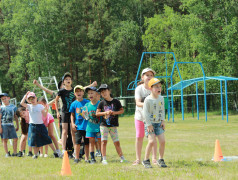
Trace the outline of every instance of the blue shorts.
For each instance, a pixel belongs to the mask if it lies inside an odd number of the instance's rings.
[[[165,130],[164,130],[160,127],[161,125],[161,123],[152,123],[152,125],[154,129],[154,131],[149,133],[147,130],[147,126],[148,127],[145,123],[145,135],[148,137],[149,134],[155,134],[157,136],[165,132]]]
[[[48,136],[48,132],[44,124],[29,124],[28,135],[28,146],[33,147],[39,147],[50,144],[52,143],[51,138]]]
[[[86,131],[86,138],[93,138],[100,139],[101,137],[101,136],[100,132],[90,132]]]
[[[2,139],[13,139],[18,138],[16,132],[14,125],[2,125]]]

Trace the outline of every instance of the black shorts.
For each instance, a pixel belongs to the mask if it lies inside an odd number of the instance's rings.
[[[69,112],[70,113],[66,113],[62,112],[61,117],[61,123],[71,123],[71,118],[70,120],[71,113]]]
[[[82,130],[77,130],[75,133],[75,142],[76,144],[80,144],[85,143],[83,144],[88,145],[89,144],[89,140],[90,139],[86,138],[86,131]]]

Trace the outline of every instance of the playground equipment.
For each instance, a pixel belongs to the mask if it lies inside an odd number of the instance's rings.
[[[47,77],[39,77],[38,79],[40,84],[48,89],[52,90],[57,92],[58,90],[58,84],[55,76],[51,76]],[[43,95],[47,102],[48,103],[52,100],[54,100],[51,97],[47,96],[47,93],[39,88],[38,87],[34,87],[33,91],[36,92],[37,95],[41,96]],[[53,123],[54,127],[58,140],[60,139],[58,131],[56,127],[55,122]]]
[[[227,81],[231,81],[238,80],[238,78],[228,77],[223,76],[213,77],[206,77],[205,74],[203,67],[201,62],[177,62],[175,56],[176,55],[172,52],[143,52],[142,55],[137,73],[135,81],[132,81],[128,86],[127,90],[133,90],[137,87],[137,83],[140,81],[140,77],[139,77],[143,60],[145,55],[148,54],[151,56],[153,54],[161,54],[165,55],[166,71],[166,76],[156,76],[154,77],[161,78],[166,78],[166,94],[168,101],[168,121],[170,118],[170,112],[172,109],[172,120],[174,123],[174,116],[173,91],[176,90],[180,90],[181,92],[181,102],[182,118],[184,121],[184,113],[183,96],[183,92],[184,88],[188,87],[195,83],[196,83],[196,95],[197,113],[197,117],[199,120],[198,95],[198,83],[199,81],[203,81],[204,89],[204,93],[205,115],[205,119],[207,122],[207,108],[206,87],[206,81],[209,80],[218,80],[220,81],[221,101],[221,109],[222,121],[223,119],[223,93],[222,82],[224,81],[225,85],[226,115],[226,119],[228,123],[228,107],[227,86]],[[196,78],[185,80],[182,78],[178,64],[184,65],[182,64],[198,65],[200,66],[203,76],[203,77]],[[174,57],[173,58],[174,62],[172,70],[170,75],[169,76],[168,70],[167,55],[170,54]],[[177,84],[173,85],[173,76],[176,69],[177,69],[180,80]],[[170,79],[171,84],[170,88],[168,88],[168,79]],[[169,95],[169,91],[171,91],[171,95]]]

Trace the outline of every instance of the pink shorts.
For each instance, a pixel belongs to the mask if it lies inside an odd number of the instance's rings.
[[[145,136],[144,123],[145,122],[141,121],[135,119],[135,124],[136,132],[136,136],[137,138],[142,137],[144,137]]]

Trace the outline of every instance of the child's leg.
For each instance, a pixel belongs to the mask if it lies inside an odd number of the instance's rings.
[[[43,146],[42,146],[40,147],[39,148],[40,154],[43,154]],[[34,153],[35,153],[35,152],[34,151]]]
[[[53,144],[52,143],[48,145],[50,146],[50,147],[53,151],[54,153],[56,150]]]
[[[75,159],[79,159],[79,154],[80,148],[80,144],[76,144],[75,147]]]
[[[7,145],[8,139],[3,139],[3,144],[6,155],[8,153],[8,149]]]
[[[157,161],[157,141],[155,141],[153,146],[152,149],[152,156],[153,162],[154,160]]]
[[[156,140],[155,134],[149,134],[148,137],[148,143],[146,147],[145,156],[145,160],[148,160],[150,155],[150,153],[152,149],[152,147],[153,147]]]
[[[145,133],[144,125],[143,121],[135,120],[136,136],[136,141],[135,145],[136,153],[136,160],[140,161],[141,159],[141,154],[143,143],[143,141]]]
[[[165,137],[163,132],[162,134],[161,134],[157,136],[159,141],[160,146],[159,149],[159,159],[163,159],[165,148]]]
[[[85,143],[85,160],[88,160],[89,158],[89,144],[86,145]]]
[[[20,143],[20,147],[19,149],[22,153],[23,149],[24,151],[26,147],[27,135],[22,134],[21,136]]]
[[[108,136],[108,132],[109,132],[108,128],[104,126],[100,126],[101,138],[101,151],[103,159],[104,160],[106,160],[106,149]]]
[[[57,140],[55,136],[54,135],[53,123],[49,123],[51,124],[48,124],[48,131],[49,135],[52,140],[54,144],[56,149],[58,150],[59,148]]]
[[[140,161],[141,159],[141,150],[142,152],[143,141],[144,137],[137,137],[136,140],[135,149],[136,147],[136,159]]]
[[[66,150],[66,143],[68,132],[68,123],[62,123],[62,139],[61,137],[62,141],[62,150]]]
[[[101,151],[103,158],[106,157],[106,152],[107,140],[103,140],[101,144]]]
[[[95,159],[94,154],[95,138],[89,138],[89,149],[91,157],[91,159]]]
[[[109,130],[110,135],[114,143],[114,145],[119,156],[119,157],[123,156],[122,149],[121,149],[119,140],[118,136],[118,132],[116,127],[110,127]]]
[[[45,145],[45,154],[48,154],[48,145]]]
[[[14,138],[13,141],[13,148],[14,154],[17,154],[17,144],[18,138]]]
[[[37,155],[39,151],[40,147],[33,147],[34,153],[34,155],[38,156]]]

